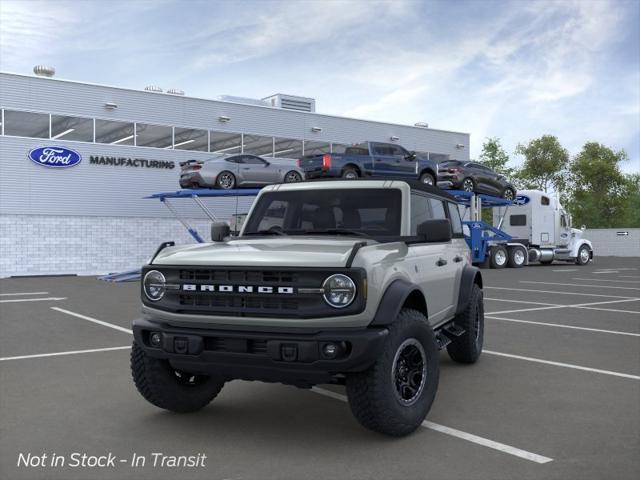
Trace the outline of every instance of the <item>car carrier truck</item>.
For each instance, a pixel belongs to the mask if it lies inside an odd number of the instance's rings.
[[[493,223],[496,228],[507,234],[511,238],[506,243],[507,252],[516,248],[523,248],[522,252],[526,252],[528,262],[538,262],[542,264],[551,264],[554,260],[573,262],[579,265],[584,265],[593,259],[593,248],[591,242],[583,237],[585,229],[584,225],[581,229],[572,228],[572,219],[557,199],[541,191],[533,190],[519,191],[512,205],[508,206],[495,208],[493,212]],[[494,246],[491,256],[501,255]],[[507,255],[507,262],[512,261],[512,255]]]

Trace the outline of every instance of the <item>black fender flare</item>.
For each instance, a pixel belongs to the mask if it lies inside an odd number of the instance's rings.
[[[395,279],[388,287],[383,295],[373,320],[369,326],[383,326],[388,325],[394,322],[407,299],[412,293],[418,291],[422,297],[422,293],[418,287],[403,279]]]
[[[467,308],[473,285],[477,283],[482,289],[483,285],[482,278],[479,268],[470,265],[466,265],[463,270],[461,276],[457,307],[456,310],[456,315],[460,314]]]

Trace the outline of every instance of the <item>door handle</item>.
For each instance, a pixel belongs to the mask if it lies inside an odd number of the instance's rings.
[[[447,265],[448,262],[445,259],[441,258],[436,262],[437,267],[438,266],[443,266]]]
[[[454,262],[458,263],[462,261],[463,259],[463,257],[459,256],[457,256],[453,258]]]

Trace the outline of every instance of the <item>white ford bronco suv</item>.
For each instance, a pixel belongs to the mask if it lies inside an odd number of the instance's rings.
[[[134,382],[144,398],[158,407],[177,412],[193,412],[206,406],[221,390],[225,382],[237,379],[279,382],[306,388],[322,383],[345,384],[351,410],[363,427],[394,436],[408,435],[422,423],[434,400],[439,380],[439,350],[445,348],[454,361],[473,364],[481,353],[483,342],[483,299],[481,274],[471,263],[455,198],[431,185],[403,180],[333,180],[268,186],[259,193],[238,237],[230,237],[228,224],[212,225],[212,243],[180,246],[164,243],[142,271],[143,317],[133,322],[134,341],[130,360]]]

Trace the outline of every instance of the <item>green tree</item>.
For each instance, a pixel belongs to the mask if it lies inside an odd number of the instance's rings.
[[[483,143],[482,152],[480,155],[479,159],[481,163],[497,172],[509,177],[513,176],[514,169],[507,166],[510,158],[502,146],[498,137],[487,137]]]
[[[516,176],[519,184],[527,188],[535,188],[547,192],[552,188],[560,193],[565,187],[565,179],[567,167],[569,163],[569,152],[563,148],[556,137],[552,135],[544,135],[539,138],[531,140],[526,144],[517,144],[516,153],[525,157],[525,161]]]
[[[625,175],[625,182],[624,205],[619,225],[616,226],[631,228],[640,228],[640,174],[637,173],[633,174]]]
[[[572,161],[569,170],[568,208],[572,214],[577,225],[584,224],[593,228],[604,228],[621,226],[624,215],[633,215],[632,208],[628,208],[627,204],[633,197],[633,181],[624,177],[618,164],[628,158],[624,150],[615,151],[608,147],[596,142],[588,142],[583,147],[581,151]]]

